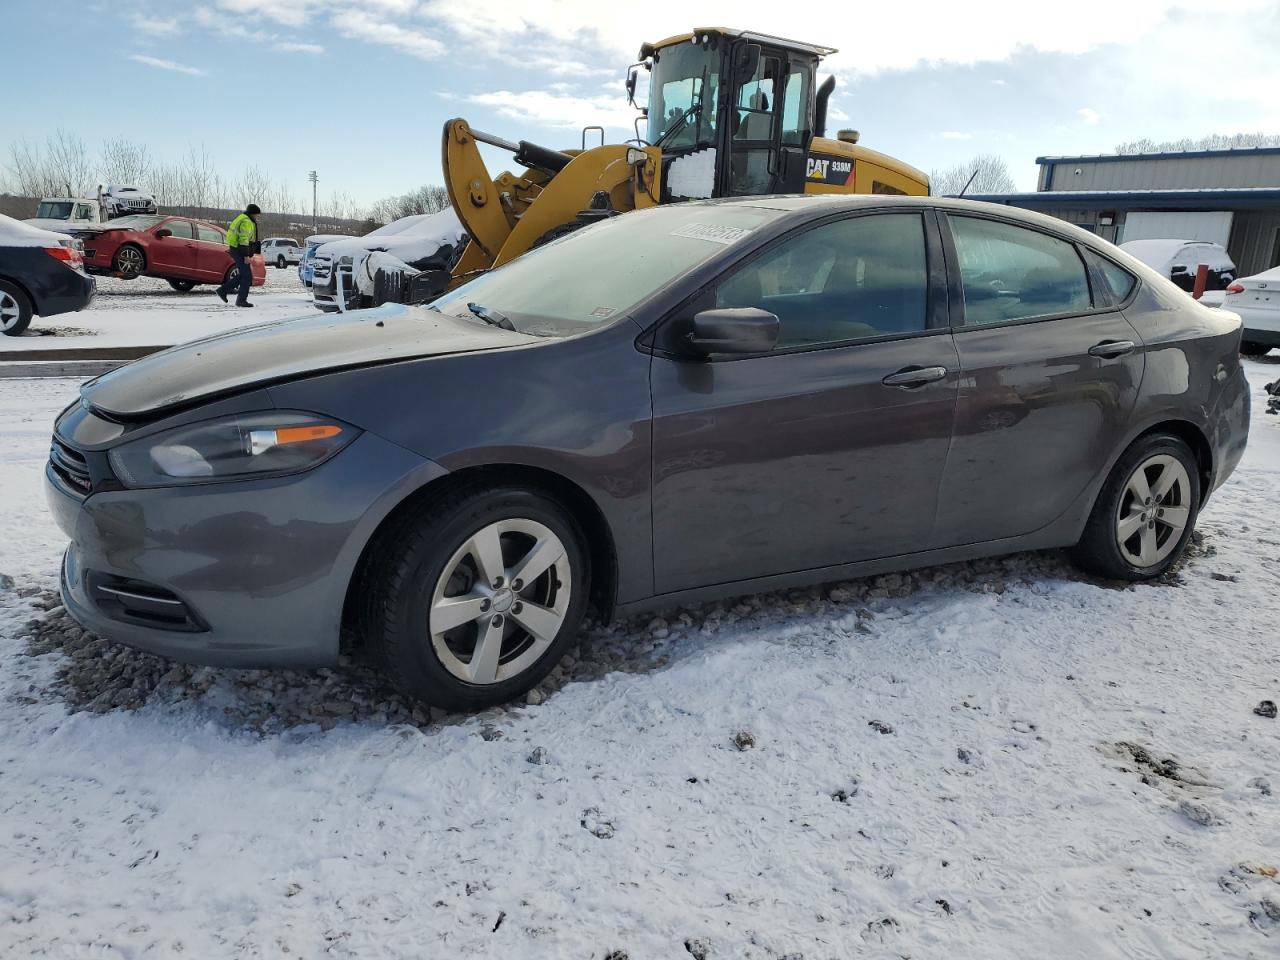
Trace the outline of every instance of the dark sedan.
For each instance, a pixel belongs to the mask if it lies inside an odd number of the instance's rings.
[[[238,267],[228,251],[225,229],[205,221],[157,215],[133,215],[114,220],[105,225],[76,232],[84,245],[85,261],[90,271],[131,280],[143,275],[166,279],[174,289],[184,293],[199,284],[229,284]],[[265,282],[265,265],[260,255],[249,259],[253,286],[262,286]]]
[[[590,603],[606,615],[1027,549],[1071,546],[1082,565],[1104,576],[1137,581],[1160,576],[1179,558],[1207,496],[1230,475],[1244,449],[1249,412],[1237,317],[1202,307],[1156,273],[1086,232],[1037,214],[969,202],[874,196],[696,201],[625,214],[559,239],[420,308],[398,306],[270,324],[167,350],[94,380],[58,419],[47,481],[53,513],[72,540],[62,569],[65,606],[93,632],[184,661],[241,666],[332,663],[344,621],[397,684],[436,705],[469,710],[513,698],[534,685],[562,656]]]
[[[84,309],[93,299],[96,289],[94,280],[85,273],[81,251],[68,237],[22,223],[0,214],[0,334],[18,336],[25,332],[34,316],[48,317]]]

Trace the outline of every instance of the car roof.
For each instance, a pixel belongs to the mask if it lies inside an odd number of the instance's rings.
[[[892,208],[917,209],[934,209],[957,215],[985,215],[1022,223],[1029,227],[1062,235],[1095,248],[1114,251],[1115,247],[1090,232],[1051,215],[1003,204],[954,197],[912,196],[881,194],[787,194],[686,201],[680,205],[691,203],[707,205],[728,204],[741,204],[782,211],[801,219],[811,216],[823,216],[847,210]]]

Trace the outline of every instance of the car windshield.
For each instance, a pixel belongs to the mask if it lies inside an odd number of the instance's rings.
[[[655,53],[650,84],[650,100],[648,110],[650,143],[657,143],[661,140],[666,147],[689,147],[713,143],[720,63],[719,51],[688,42],[665,48]]]
[[[111,220],[109,224],[111,228],[121,229],[146,230],[160,222],[165,218],[155,215],[132,215]]]
[[[73,205],[73,201],[43,201],[38,206],[36,217],[48,219],[66,219],[70,218]]]
[[[472,304],[490,313],[506,316],[517,331],[540,336],[571,336],[611,324],[657,290],[744,238],[756,229],[783,214],[779,210],[747,204],[682,204],[655,209],[631,212],[569,234],[473,280],[434,301],[432,306],[450,315],[474,319]]]

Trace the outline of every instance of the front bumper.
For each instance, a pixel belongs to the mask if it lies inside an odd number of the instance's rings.
[[[102,637],[183,662],[232,667],[316,666],[336,660],[345,594],[364,547],[383,517],[411,490],[445,473],[441,467],[367,432],[333,459],[306,473],[285,478],[141,490],[106,490],[83,498],[47,466],[46,493],[55,519],[72,540],[63,562],[62,597],[67,610],[86,629]],[[155,597],[186,617],[166,620],[128,611],[119,601],[120,589]]]

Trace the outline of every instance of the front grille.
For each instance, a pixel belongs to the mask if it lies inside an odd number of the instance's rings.
[[[50,462],[55,474],[71,489],[87,496],[93,489],[89,470],[84,456],[54,436],[51,446]]]

